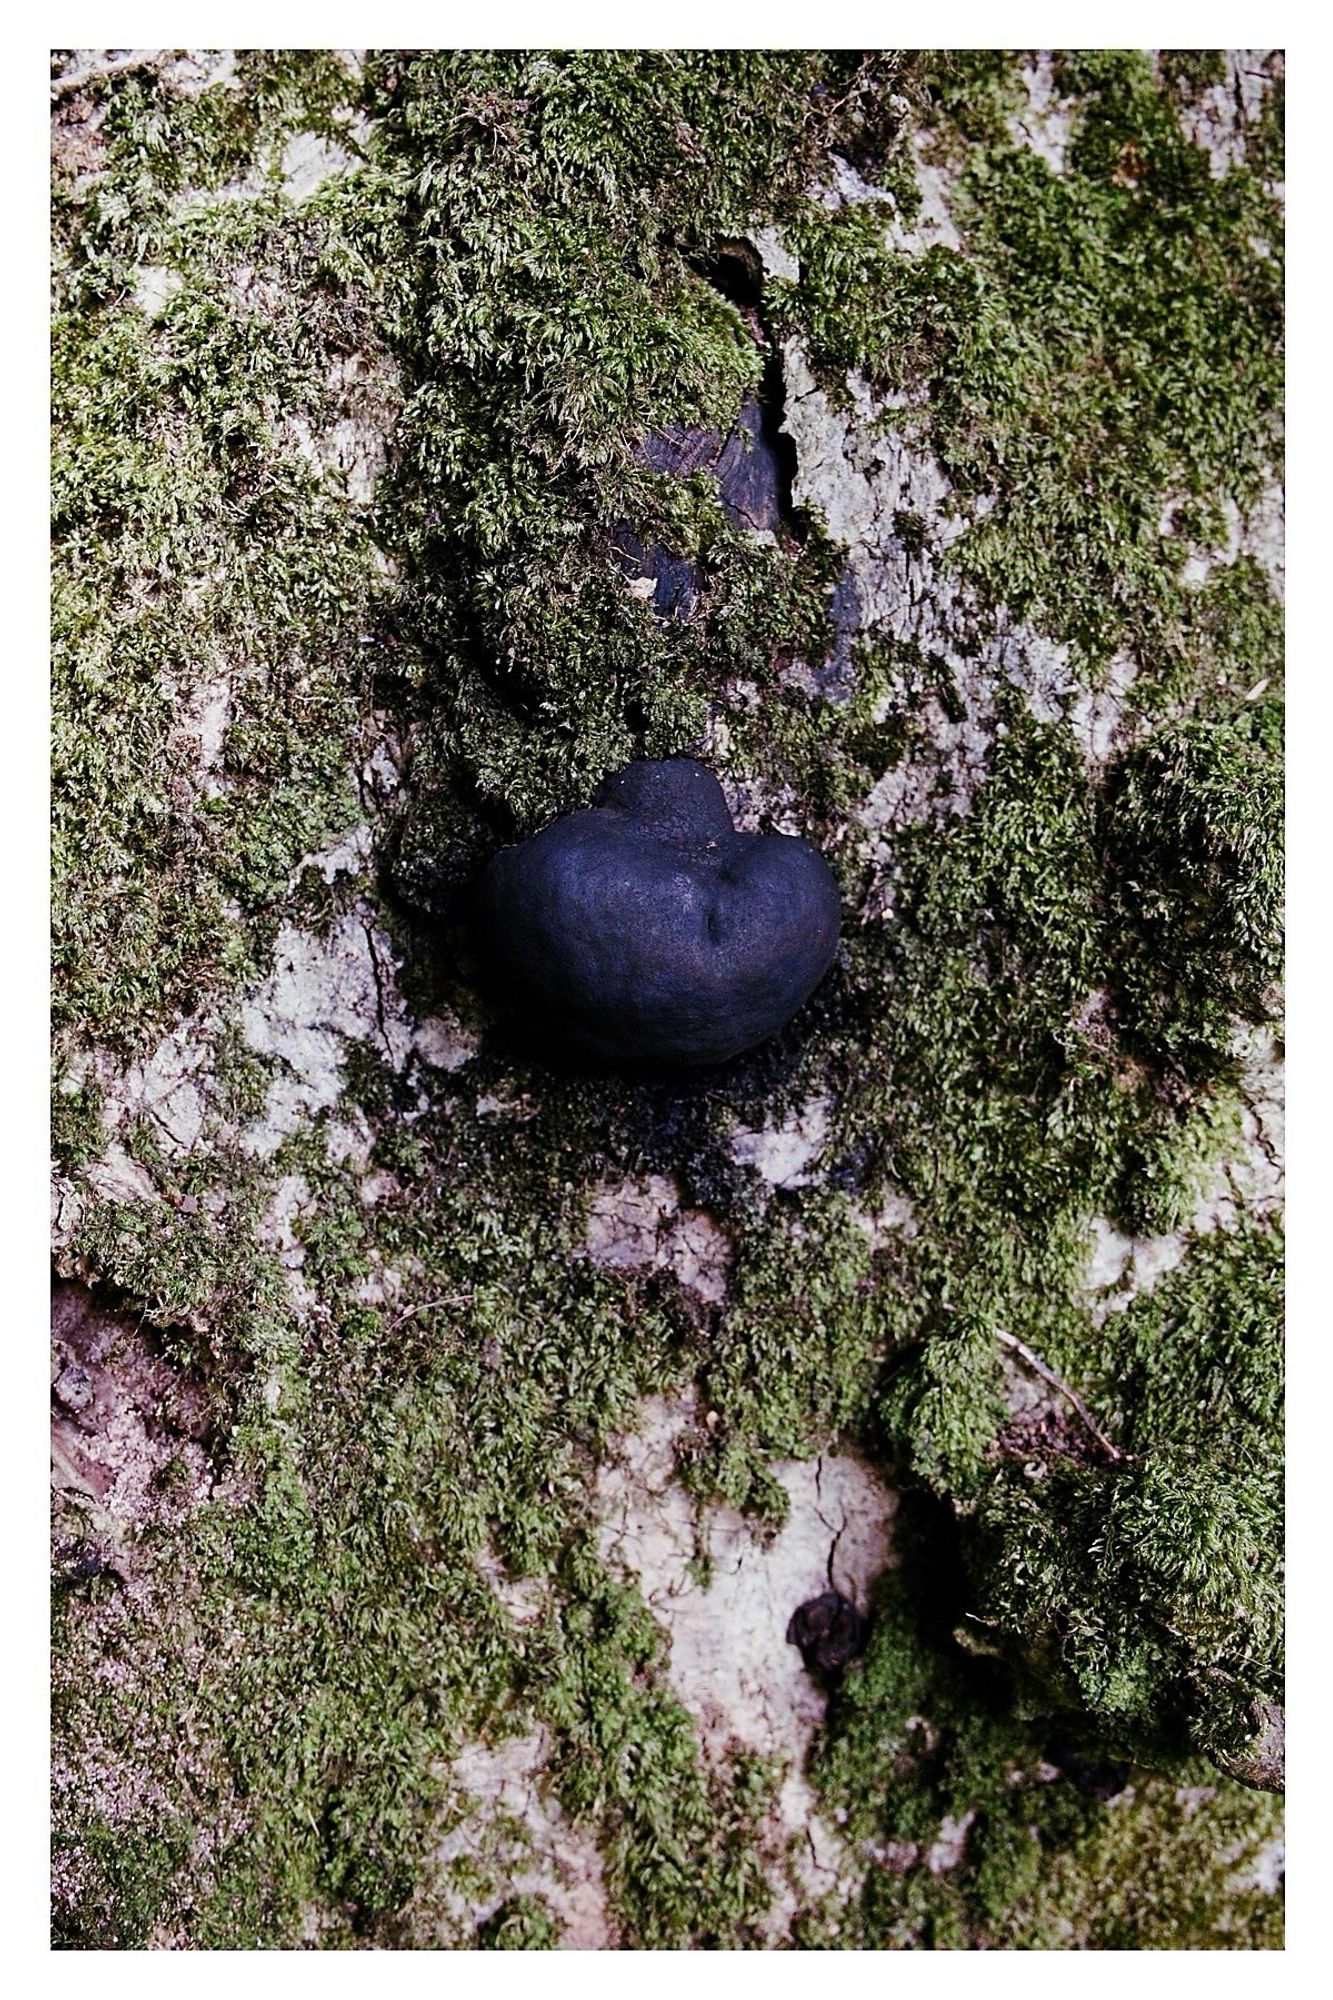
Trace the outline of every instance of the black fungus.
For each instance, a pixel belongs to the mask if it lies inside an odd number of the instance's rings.
[[[863,1650],[866,1634],[865,1622],[853,1604],[838,1592],[830,1591],[802,1604],[792,1615],[786,1633],[787,1642],[798,1647],[806,1670],[826,1677],[837,1675]]]
[[[697,1066],[723,1062],[775,1034],[811,995],[831,965],[838,939],[838,899],[833,877],[819,852],[798,837],[737,833],[716,777],[694,759],[636,762],[601,784],[591,808],[567,816],[491,859],[478,885],[478,925],[499,998],[522,1013],[533,1026],[599,1061]]]

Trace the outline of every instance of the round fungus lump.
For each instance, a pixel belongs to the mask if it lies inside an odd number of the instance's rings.
[[[837,1676],[864,1648],[867,1625],[854,1605],[839,1592],[831,1590],[800,1605],[790,1619],[786,1634],[787,1642],[799,1648],[806,1671],[826,1676]]]
[[[479,927],[501,996],[540,1030],[601,1061],[697,1066],[721,1063],[761,1042],[781,1028],[811,995],[832,963],[838,939],[838,900],[833,876],[819,852],[798,837],[738,833],[717,779],[702,763],[685,758],[635,762],[602,783],[590,808],[561,818],[490,860],[479,883]]]

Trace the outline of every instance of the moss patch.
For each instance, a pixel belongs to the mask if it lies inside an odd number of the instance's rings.
[[[1060,61],[1073,135],[1063,177],[1010,136],[1019,60],[776,53],[377,53],[359,74],[321,52],[253,55],[202,85],[173,62],[88,83],[65,111],[57,196],[56,968],[61,1162],[81,1205],[67,1260],[131,1297],[224,1389],[231,1415],[214,1499],[179,1530],[126,1535],[136,1592],[103,1575],[63,1589],[57,1609],[57,1736],[63,1761],[59,1940],[66,1946],[545,1948],[556,1922],[535,1891],[455,1922],[431,1899],[430,1860],[465,1745],[545,1728],[554,1795],[602,1851],[610,1928],[630,1947],[752,1946],[771,1895],[759,1833],[777,1776],[746,1756],[710,1764],[671,1686],[658,1625],[598,1559],[590,1494],[600,1459],[647,1394],[695,1385],[711,1421],[683,1449],[693,1493],[774,1515],[773,1460],[845,1439],[931,1494],[959,1540],[950,1623],[932,1627],[908,1570],[884,1584],[869,1655],[834,1705],[815,1777],[856,1841],[916,1844],[905,1873],[872,1858],[857,1907],[798,1913],[797,1933],[841,1945],[1143,1948],[1271,1942],[1271,1899],[1231,1881],[1272,1829],[1272,1809],[1226,1784],[1187,1808],[1200,1748],[1234,1759],[1280,1676],[1276,1249],[1263,1217],[1197,1245],[1159,1291],[1099,1320],[1081,1288],[1095,1218],[1141,1235],[1184,1229],[1238,1118],[1233,1023],[1269,1018],[1279,951],[1280,612],[1256,560],[1219,560],[1277,459],[1279,266],[1272,120],[1245,165],[1215,176],[1178,119],[1212,71],[1111,53]],[[844,961],[800,1021],[762,1052],[690,1086],[544,1070],[477,1006],[455,897],[491,844],[574,804],[623,759],[705,747],[759,816],[790,808],[837,866],[848,916]],[[905,828],[889,856],[855,831],[858,804],[923,741],[928,702],[951,699],[949,664],[863,631],[848,699],[822,700],[798,672],[830,655],[842,548],[790,508],[767,541],[729,522],[709,481],[651,472],[642,440],[674,425],[727,430],[752,391],[777,423],[775,357],[791,335],[836,395],[854,366],[946,470],[959,505],[950,576],[969,590],[978,644],[1024,618],[1067,647],[1073,685],[1090,691],[1118,653],[1133,657],[1132,747],[1104,775],[1004,685],[971,813]],[[354,910],[392,937],[410,1023],[453,1010],[481,1034],[457,1070],[346,1043],[341,1101],[310,1110],[273,1153],[246,1142],[275,1067],[237,1029],[284,922],[325,937]],[[582,1254],[589,1202],[608,1179],[667,1172],[731,1234],[735,1281],[711,1317],[670,1279],[601,1271]],[[217,1019],[215,1125],[185,1153],[144,1120],[117,1133],[157,1199],[99,1183],[101,1087],[184,1017]],[[1047,1718],[1153,1762],[1128,1805],[1097,1806],[1036,1773]],[[816,1100],[829,1136],[809,1185],[772,1190],[736,1159],[730,1138]],[[909,255],[884,238],[917,205],[910,139],[947,166],[962,248]],[[697,609],[660,619],[624,576],[622,529],[698,565]],[[1067,1409],[1020,1435],[1006,1372],[1018,1341],[1086,1402],[1112,1454]],[[718,288],[718,247],[776,225],[799,270],[735,299]],[[340,172],[298,197],[281,164],[299,134],[339,147]],[[366,821],[385,875],[302,865]],[[965,1862],[934,1875],[919,1852],[970,1812]],[[836,153],[887,197],[828,207]],[[493,1577],[535,1589],[538,1615],[512,1619]],[[274,1196],[300,1186],[286,1240],[274,1233]],[[953,1626],[1005,1664],[970,1664]]]
[[[1179,1765],[1167,1778],[1109,1759],[1104,1740],[1084,1738],[1081,1752],[1051,1727],[1016,1721],[1004,1677],[950,1645],[948,1627],[957,1585],[938,1519],[909,1516],[903,1526],[903,1569],[882,1584],[867,1659],[852,1669],[834,1704],[818,1766],[821,1787],[875,1852],[859,1911],[840,1941],[865,1949],[1281,1949],[1281,1915],[1261,1886],[1266,1845],[1280,1835],[1280,1813],[1202,1765]]]

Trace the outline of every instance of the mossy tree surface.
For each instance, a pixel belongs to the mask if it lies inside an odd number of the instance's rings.
[[[56,1600],[57,1940],[65,1948],[550,1947],[562,1920],[495,1831],[443,1874],[438,1857],[468,1805],[459,1754],[541,1732],[551,1809],[599,1858],[607,1937],[631,1948],[766,1944],[775,1875],[761,1835],[779,1775],[751,1756],[705,1753],[653,1614],[597,1542],[597,1469],[651,1395],[691,1395],[706,1414],[678,1470],[698,1506],[780,1513],[779,1461],[853,1445],[913,1493],[901,1564],[879,1587],[868,1652],[835,1694],[811,1767],[822,1810],[843,1825],[857,1891],[799,1903],[783,1941],[846,1948],[1247,1948],[1281,1940],[1268,1866],[1277,1806],[1236,1784],[1281,1693],[1281,1251],[1269,1182],[1253,1178],[1255,1051],[1273,1049],[1280,964],[1281,616],[1263,531],[1280,457],[1280,62],[1271,58],[1224,161],[1196,136],[1229,65],[1213,53],[923,54],[300,52],[103,65],[70,51],[56,88],[56,1120],[59,1265],[138,1313],[217,1395],[212,1493],[147,1523],[62,1488],[57,1535],[110,1555],[65,1577]],[[804,831],[838,870],[847,921],[836,973],[777,1043],[688,1088],[545,1065],[476,999],[458,892],[493,846],[574,805],[632,755],[707,754],[750,817]],[[726,433],[756,393],[776,434],[796,355],[868,463],[891,448],[937,468],[948,506],[891,522],[891,547],[952,607],[949,651],[871,617],[840,627],[848,531],[799,501],[766,536],[733,525],[709,477],[652,473],[642,439],[684,425]],[[727,1233],[731,1279],[717,1308],[666,1275],[603,1268],[585,1253],[590,1202],[607,1182],[663,1174]],[[734,1127],[779,1127],[820,1103],[817,1170],[776,1192],[736,1156]],[[694,610],[662,618],[624,566],[624,530],[695,565]],[[973,730],[969,785],[881,823],[875,797]],[[1130,1792],[1102,1804],[1053,1774],[1056,1736],[1135,1764]],[[1166,1273],[1123,1298],[1089,1289],[1096,1232]],[[1061,671],[1047,699],[997,664],[1036,634]],[[1030,141],[1034,74],[1060,105],[1060,158]],[[326,1013],[300,1014],[298,967],[322,967]],[[717,282],[722,257],[768,269],[747,296]],[[1090,756],[1078,720],[1114,698],[1114,728]],[[917,212],[943,186],[952,226],[931,236]]]

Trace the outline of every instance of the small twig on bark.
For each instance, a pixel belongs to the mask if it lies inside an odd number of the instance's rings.
[[[408,1319],[416,1314],[468,1302],[472,1295],[469,1290],[447,1296],[420,1301],[407,1307],[397,1314],[389,1324],[388,1331],[393,1332]]]
[[[93,82],[137,69],[157,69],[165,59],[166,52],[159,50],[137,50],[128,52],[125,56],[68,73],[52,80],[50,85],[51,101],[56,103],[62,97]]]
[[[1000,1342],[1015,1352],[1044,1380],[1069,1402],[1087,1429],[1102,1448],[1110,1462],[1119,1463],[1124,1455],[1107,1437],[1094,1420],[1080,1396],[1038,1357],[1023,1341],[998,1328],[995,1335]]]

